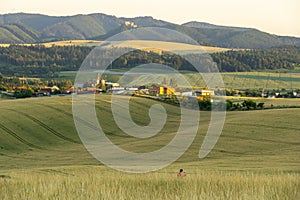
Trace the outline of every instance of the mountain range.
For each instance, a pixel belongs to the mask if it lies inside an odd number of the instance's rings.
[[[0,43],[16,44],[29,43],[36,43],[63,40],[88,39],[102,40],[128,29],[139,27],[163,27],[178,31],[188,35],[203,45],[231,48],[265,48],[288,45],[300,46],[300,38],[270,34],[256,29],[240,27],[221,26],[200,22],[190,22],[180,25],[161,20],[157,20],[152,17],[118,18],[119,17],[103,14],[96,14],[65,16],[50,16],[39,14],[16,13],[14,14],[8,14],[0,15]]]

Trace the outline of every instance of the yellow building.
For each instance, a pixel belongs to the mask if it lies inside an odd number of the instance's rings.
[[[174,88],[160,87],[160,91],[159,94],[162,95],[170,95],[175,94],[175,89]]]

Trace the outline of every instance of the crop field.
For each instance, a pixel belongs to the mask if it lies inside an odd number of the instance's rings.
[[[300,89],[300,73],[285,73],[263,72],[236,72],[234,73],[221,73],[221,75],[224,87],[230,89],[262,89],[271,91],[274,90],[286,89],[287,90],[295,90]],[[194,89],[203,88],[207,87],[208,84],[204,81],[203,76],[205,76],[211,86],[214,80],[215,81],[219,74],[211,73],[203,73],[202,75],[198,73],[185,71],[179,71],[183,76],[190,84]],[[108,73],[104,74],[107,80],[110,81],[117,82],[126,70],[113,70],[112,74],[109,70]],[[159,74],[154,71],[152,71],[154,74],[150,76],[153,81],[159,83],[166,77],[169,79],[178,76],[171,73],[168,74],[164,73]],[[76,72],[72,71],[73,72],[60,72],[58,79],[64,79],[75,80]],[[151,75],[151,71],[142,70],[145,74],[144,76],[140,76],[139,81],[144,77],[146,82],[146,79]],[[96,72],[87,72],[89,77],[94,73],[94,77],[96,78],[97,74]]]
[[[238,89],[257,89],[262,88],[266,90],[281,89],[283,88],[288,90],[295,89],[300,89],[300,74],[279,73],[267,72],[236,72],[234,73],[221,73],[223,81],[225,88]],[[187,77],[187,80],[201,86],[206,84],[203,79],[199,74],[193,73],[188,73],[184,75]],[[217,74],[212,73],[208,74],[202,74],[207,77],[207,80],[214,80]]]
[[[299,108],[258,110],[254,111],[237,111],[227,112],[224,128],[217,144],[210,154],[205,159],[199,159],[198,153],[210,121],[210,112],[201,111],[200,126],[195,140],[185,153],[175,162],[166,168],[157,171],[144,174],[128,174],[111,169],[105,166],[90,155],[82,144],[76,131],[73,120],[71,104],[71,96],[58,97],[60,96],[13,100],[2,100],[0,106],[0,199],[299,199],[300,174],[300,141]],[[96,108],[99,122],[106,135],[113,143],[126,150],[134,152],[148,152],[161,148],[171,141],[178,128],[180,119],[180,111],[178,107],[143,98],[133,97],[130,102],[130,110],[132,118],[138,125],[146,125],[150,122],[148,111],[151,105],[158,103],[165,107],[168,117],[165,126],[157,135],[147,139],[140,139],[129,136],[118,129],[111,112],[110,95],[96,95]],[[187,171],[187,177],[177,179],[176,174],[181,167]],[[291,99],[289,105],[298,104],[298,99]],[[285,102],[276,100],[278,105]]]
[[[179,51],[187,51],[191,53],[196,52],[214,52],[227,51],[231,49],[225,48],[208,46],[204,46],[188,44],[172,42],[160,41],[155,41],[135,40],[131,40],[129,41],[122,42],[113,46],[116,46],[125,48],[127,47],[131,47],[136,49],[149,50],[159,53],[162,53],[162,51],[170,51],[174,52]]]
[[[195,45],[180,43],[173,42],[155,41],[135,40],[131,40],[129,41],[125,41],[121,43],[113,45],[119,47],[129,47],[137,49],[150,50],[159,53],[161,53],[161,51],[188,51],[192,53],[195,52],[214,52],[227,51],[231,49],[219,47],[205,46]],[[54,45],[57,46],[69,46],[73,45],[78,46],[96,46],[100,45],[103,41],[97,40],[67,40],[63,41],[59,41],[43,43],[33,44],[19,44],[22,45],[26,46],[37,45],[43,45],[47,47],[50,47]],[[7,47],[10,45],[8,44],[0,44],[0,47]]]
[[[296,199],[300,196],[297,189],[299,186],[299,176],[291,174],[261,174],[232,172],[228,173],[213,171],[200,170],[182,179],[178,179],[175,174],[175,169],[171,169],[153,173],[140,175],[132,174],[125,174],[107,169],[103,167],[87,166],[77,167],[46,168],[26,171],[16,171],[10,173],[11,179],[6,179],[0,181],[2,199]]]

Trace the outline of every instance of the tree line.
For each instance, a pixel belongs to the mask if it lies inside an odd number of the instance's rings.
[[[78,70],[84,60],[94,47],[80,46],[58,46],[46,47],[42,45],[20,46],[22,45],[12,45],[8,47],[0,47],[0,73],[10,76],[16,76],[45,77],[49,78],[57,76],[58,72],[63,71],[73,71]],[[290,70],[300,66],[300,47],[292,46],[279,47],[266,49],[240,50],[235,50],[223,52],[211,53],[210,55],[214,62],[216,62],[220,72],[233,72],[256,71],[286,69]],[[112,69],[125,68],[131,68],[143,64],[152,63],[156,63],[170,66],[177,70],[195,70],[191,63],[182,56],[168,52],[159,53],[138,50],[130,51],[116,59],[110,63],[106,61],[113,58],[112,49],[106,51],[102,51],[101,59],[94,59],[90,64],[96,69],[101,65],[109,65]],[[120,48],[115,47],[114,52],[125,51]],[[190,56],[198,56],[191,53]],[[201,60],[207,60],[205,57]]]
[[[236,51],[232,50],[232,51],[223,52],[211,54],[212,58],[218,65],[219,70],[222,72],[235,72],[258,71],[273,70],[284,69],[291,70],[297,68],[295,67],[300,67],[300,47],[292,46],[286,46],[284,47],[280,47],[265,49],[242,50]]]
[[[68,71],[77,70],[87,55],[91,51],[92,47],[74,46],[53,46],[48,48],[43,45],[33,45],[29,46],[15,45],[11,45],[8,47],[0,47],[0,72],[7,75],[12,76],[25,76],[50,77],[54,77],[56,72],[64,71]]]

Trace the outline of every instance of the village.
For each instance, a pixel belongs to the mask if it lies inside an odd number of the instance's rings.
[[[137,95],[162,96],[170,96],[174,95],[187,96],[196,96],[200,98],[204,96],[210,96],[215,95],[213,90],[182,91],[177,88],[168,87],[162,84],[140,85],[129,87],[123,87],[118,83],[110,82],[102,78],[100,73],[97,74],[97,79],[88,81],[81,84],[73,85],[72,81],[68,80],[58,81],[48,81],[42,82],[40,78],[10,77],[6,77],[1,79],[0,88],[0,93],[5,96],[13,98],[39,97],[46,96],[58,95],[83,94],[99,94],[108,93],[124,95]]]
[[[77,94],[84,94],[91,93],[98,94],[109,93],[123,95],[147,96],[156,97],[160,97],[183,96],[196,97],[201,100],[205,97],[215,96],[214,90],[205,89],[197,90],[182,90],[181,88],[175,87],[167,86],[167,84],[159,83],[155,83],[144,85],[135,85],[128,87],[124,87],[118,83],[108,81],[101,77],[101,73],[97,73],[97,80],[91,80],[85,83],[77,84],[74,86]]]
[[[200,87],[196,89],[188,88],[180,88],[173,84],[161,83],[156,83],[141,85],[133,85],[129,87],[125,87],[116,82],[111,82],[102,77],[99,71],[95,76],[95,78],[82,83],[76,83],[75,86],[71,80],[54,80],[42,82],[40,78],[12,77],[5,77],[1,76],[0,81],[0,93],[2,98],[17,98],[38,97],[58,95],[61,96],[75,94],[101,94],[108,93],[122,95],[146,96],[158,99],[164,99],[174,97],[182,97],[197,98],[200,102],[213,96],[222,96],[245,97],[279,98],[300,98],[300,92],[294,92],[290,93],[287,91],[280,91],[282,92],[275,91],[245,90],[241,90],[225,88],[212,88]]]

